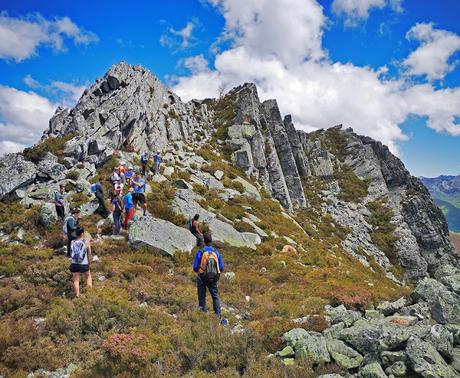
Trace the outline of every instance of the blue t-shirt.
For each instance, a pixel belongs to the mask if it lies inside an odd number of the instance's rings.
[[[139,185],[134,184],[134,192],[137,193],[145,193],[145,187],[146,189],[145,180],[144,178],[135,178],[134,181],[134,183],[140,183],[144,184],[141,186],[137,186]]]
[[[129,191],[124,197],[125,209],[128,210],[134,207],[132,196],[132,195]]]
[[[133,171],[128,170],[127,172],[126,170],[125,177],[127,179],[131,179],[133,176]]]
[[[154,160],[154,161],[156,164],[160,164],[162,160],[160,155],[155,155]]]

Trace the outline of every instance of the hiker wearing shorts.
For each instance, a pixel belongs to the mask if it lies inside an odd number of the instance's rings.
[[[131,187],[130,187],[128,192],[124,197],[125,218],[124,225],[124,229],[128,230],[129,221],[133,218],[134,218],[135,213],[135,209],[133,201],[133,197],[132,195],[134,191],[135,190]]]
[[[71,244],[71,261],[70,270],[73,275],[73,284],[76,297],[80,297],[80,275],[81,273],[85,276],[86,280],[87,287],[90,288],[92,287],[92,279],[89,264],[91,252],[91,247],[90,242],[84,239],[84,228],[78,227],[76,231],[76,240],[73,240]]]
[[[119,192],[115,192],[112,201],[111,200],[112,206],[112,212],[114,224],[114,235],[118,235],[120,234],[121,224],[121,220],[123,209],[123,203],[121,199],[120,194]]]
[[[197,292],[199,308],[204,312],[208,311],[206,304],[206,288],[210,292],[213,304],[213,310],[220,320],[222,325],[227,325],[228,321],[222,317],[220,301],[218,290],[218,282],[220,275],[224,270],[224,264],[219,251],[214,247],[212,245],[212,237],[209,232],[204,234],[205,247],[197,252],[194,259],[193,269],[197,274],[196,282],[197,286]]]
[[[136,177],[133,181],[133,186],[134,192],[133,197],[133,201],[135,209],[137,209],[137,204],[140,203],[140,204],[143,209],[143,216],[146,216],[147,208],[146,200],[145,197],[145,193],[146,185],[145,180],[140,172],[136,173]]]
[[[71,242],[77,238],[76,231],[78,227],[79,224],[80,210],[79,208],[74,208],[72,209],[71,210],[71,215],[65,220],[63,228],[68,240],[67,247],[67,256],[70,257],[71,249]]]
[[[59,186],[59,190],[54,191],[53,194],[52,198],[55,205],[57,217],[61,220],[64,221],[65,217],[65,187],[63,183],[62,182]]]

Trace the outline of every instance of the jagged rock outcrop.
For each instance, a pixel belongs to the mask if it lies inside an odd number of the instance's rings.
[[[37,174],[37,168],[32,162],[25,160],[23,156],[19,154],[6,154],[0,161],[0,200],[11,194],[16,190],[24,187],[34,182]]]
[[[72,109],[58,109],[51,120],[49,129],[45,131],[44,137],[65,135],[73,133],[77,135],[65,144],[65,156],[78,162],[84,160],[100,164],[110,157],[114,150],[124,148],[139,151],[146,149],[154,151],[163,149],[168,142],[186,140],[200,127],[207,124],[208,114],[206,104],[197,102],[183,103],[178,96],[167,89],[151,72],[140,66],[133,67],[123,61],[110,68],[108,72],[83,94],[76,106]]]

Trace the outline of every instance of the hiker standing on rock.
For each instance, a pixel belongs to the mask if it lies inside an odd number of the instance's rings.
[[[78,208],[74,208],[72,209],[71,210],[71,215],[67,218],[66,219],[63,226],[63,230],[66,235],[68,239],[67,248],[67,256],[70,257],[71,255],[71,242],[77,238],[76,230],[77,230],[79,222],[80,213],[80,209]]]
[[[148,151],[144,151],[141,155],[140,160],[141,160],[142,168],[143,175],[145,176],[146,172],[146,168],[149,158],[149,153]]]
[[[189,220],[189,229],[194,236],[195,236],[197,240],[197,244],[196,245],[201,248],[204,244],[204,239],[203,234],[200,229],[199,214],[195,214],[194,217]]]
[[[143,209],[143,216],[146,216],[147,208],[147,206],[145,196],[146,184],[145,180],[140,172],[136,173],[136,177],[133,181],[133,185],[134,191],[133,198],[134,208],[137,209],[137,204],[140,203],[140,204]]]
[[[89,241],[84,239],[84,229],[79,227],[75,230],[76,234],[76,240],[73,240],[71,244],[71,250],[70,254],[71,260],[70,270],[73,275],[73,284],[76,297],[80,297],[80,273],[83,273],[86,279],[86,283],[88,288],[92,288],[92,278],[89,266],[90,257],[91,253],[91,246]]]
[[[120,196],[120,192],[115,192],[112,201],[111,200],[112,206],[112,210],[114,225],[114,235],[118,235],[120,234],[122,213],[124,208],[123,203]]]
[[[207,312],[208,310],[206,306],[206,289],[208,289],[211,295],[213,303],[213,309],[215,313],[219,318],[222,325],[227,325],[228,323],[227,319],[223,318],[221,314],[221,307],[217,284],[221,274],[224,270],[224,264],[219,251],[212,246],[212,237],[209,232],[204,234],[204,241],[206,245],[202,250],[197,251],[194,261],[193,269],[197,274],[197,280],[196,278],[198,301],[199,307],[203,312]]]
[[[52,197],[53,201],[55,205],[57,216],[62,222],[65,218],[65,190],[65,186],[62,182],[60,185],[59,183],[59,190],[54,191]]]
[[[134,191],[134,190],[131,186],[128,190],[128,192],[124,197],[125,218],[124,225],[124,229],[128,230],[129,221],[133,218],[135,214],[135,210],[133,201],[133,197],[132,195]]]
[[[160,173],[160,165],[162,161],[161,154],[160,156],[160,151],[158,151],[155,156],[154,159],[155,168],[154,169],[154,173],[155,175]]]

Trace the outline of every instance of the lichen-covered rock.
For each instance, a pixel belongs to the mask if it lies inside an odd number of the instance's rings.
[[[53,223],[58,219],[54,205],[50,203],[44,203],[40,210],[39,215],[39,222],[42,226],[47,227],[51,225]]]
[[[429,333],[424,340],[434,346],[438,352],[449,360],[452,356],[454,345],[453,336],[452,332],[449,331],[447,327],[439,324],[434,324],[431,328]]]
[[[358,377],[361,378],[386,378],[388,377],[383,370],[379,363],[375,362],[368,364],[361,368],[359,371]]]
[[[144,217],[131,224],[128,235],[130,245],[134,248],[142,246],[164,255],[172,255],[179,251],[190,252],[196,244],[196,239],[187,229],[179,227],[167,221],[160,219],[156,219],[149,217]]]
[[[328,350],[333,360],[341,367],[346,369],[350,369],[358,367],[362,363],[363,357],[358,352],[351,348],[346,345],[343,341],[331,339],[326,340]]]
[[[448,366],[442,357],[435,348],[431,344],[416,337],[411,337],[408,342],[406,348],[406,352],[411,364],[413,371],[425,378],[450,378],[459,377],[455,370]]]
[[[325,309],[325,313],[330,319],[331,324],[335,324],[343,322],[347,327],[351,326],[358,320],[362,318],[361,312],[351,310],[347,310],[344,305],[340,305],[336,307],[331,306],[326,304]]]
[[[0,201],[4,198],[15,191],[16,189],[24,187],[34,182],[37,172],[35,164],[29,161],[25,160],[23,155],[14,153],[16,154],[10,154],[4,155],[0,161]]]
[[[406,299],[403,297],[394,302],[390,302],[386,301],[380,304],[379,303],[378,309],[383,315],[387,316],[392,315],[403,307],[404,307],[406,303]]]
[[[307,359],[313,363],[321,363],[330,362],[330,355],[326,344],[326,340],[320,333],[314,332],[308,332],[305,330],[300,328],[296,328],[284,334],[283,339],[287,345],[291,346],[295,350],[295,359]]]
[[[408,369],[404,361],[398,361],[384,370],[387,375],[392,375],[396,377],[405,377],[407,373]]]

